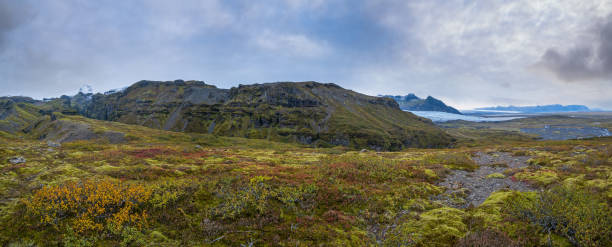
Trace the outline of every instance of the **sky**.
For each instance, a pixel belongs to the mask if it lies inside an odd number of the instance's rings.
[[[224,88],[245,84],[282,81],[314,81],[335,83],[346,88],[369,95],[414,93],[420,97],[434,96],[459,109],[498,105],[584,104],[590,107],[612,110],[612,1],[608,0],[263,0],[193,0],[171,1],[154,0],[96,1],[74,0],[0,0],[0,95],[23,95],[38,98],[75,94],[82,85],[89,85],[98,92],[125,87],[140,80],[199,80]]]

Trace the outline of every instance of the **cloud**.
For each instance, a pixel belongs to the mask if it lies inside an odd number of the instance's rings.
[[[543,69],[555,75],[558,79],[569,82],[602,79],[612,79],[612,14],[605,19],[593,25],[585,39],[587,39],[561,53],[558,49],[553,48],[549,48],[542,56],[540,61],[535,66],[536,68]]]
[[[10,32],[19,26],[23,24],[29,19],[31,18],[32,14],[29,10],[27,4],[22,2],[17,1],[17,2],[9,0],[0,0],[0,51],[1,51],[8,36]]]
[[[264,49],[269,52],[274,52],[280,55],[289,55],[307,57],[319,57],[325,55],[329,50],[328,45],[324,42],[319,42],[301,34],[292,34],[278,33],[267,30],[253,38],[257,46]]]
[[[195,0],[183,1],[179,4],[171,1],[155,0],[141,2],[147,10],[148,14],[144,19],[150,28],[156,30],[164,35],[177,36],[184,38],[188,38],[197,34],[203,30],[210,29],[219,29],[229,27],[236,21],[234,15],[224,7],[221,1],[217,0]]]
[[[139,80],[201,79],[224,88],[246,83],[291,80],[314,80],[336,83],[345,87],[373,95],[399,92],[435,96],[462,107],[480,106],[496,99],[514,99],[526,102],[540,101],[591,100],[601,106],[612,103],[608,95],[596,93],[609,91],[611,83],[558,83],[557,79],[543,78],[524,69],[525,65],[540,61],[544,52],[551,49],[547,59],[554,61],[566,61],[574,49],[565,44],[577,44],[575,48],[609,39],[596,39],[594,31],[584,32],[585,27],[593,26],[593,20],[601,19],[599,30],[604,30],[605,17],[612,13],[612,0],[566,0],[562,1],[504,0],[479,1],[475,0],[265,0],[259,1],[185,0],[178,3],[163,0],[99,1],[64,0],[60,1],[0,0],[0,88],[3,94],[23,94],[40,98],[75,92],[82,84],[90,84],[97,90],[119,88]],[[610,47],[590,45],[573,57],[585,57],[582,71],[603,76]],[[551,97],[550,90],[558,90],[556,95]]]
[[[285,2],[288,6],[289,7],[293,9],[308,8],[318,8],[322,6],[327,1],[325,0],[284,0]]]

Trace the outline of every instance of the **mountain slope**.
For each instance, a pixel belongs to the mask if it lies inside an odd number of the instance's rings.
[[[11,133],[15,133],[20,131],[41,116],[40,109],[33,104],[37,102],[31,98],[25,97],[0,97],[0,131]]]
[[[334,84],[324,84],[313,82],[289,82],[243,85],[229,89],[220,89],[202,82],[177,80],[166,82],[140,81],[123,91],[105,95],[99,94],[93,95],[87,105],[79,112],[88,117],[175,131],[209,133],[226,136],[233,136],[305,143],[318,146],[337,145],[383,150],[395,150],[408,147],[433,147],[448,146],[453,139],[436,127],[428,120],[400,110],[398,104],[391,99],[368,96],[344,89]]]
[[[392,98],[397,102],[402,110],[415,111],[436,111],[452,113],[457,114],[463,114],[456,109],[452,107],[448,106],[440,100],[430,96],[429,95],[426,99],[422,99],[413,94],[409,94],[405,96],[397,96],[385,95],[384,97]]]

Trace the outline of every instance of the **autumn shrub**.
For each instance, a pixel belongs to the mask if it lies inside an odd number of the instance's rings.
[[[562,186],[558,186],[546,191],[540,192],[536,197],[522,196],[518,196],[507,201],[505,206],[506,212],[513,216],[536,225],[546,234],[557,234],[566,238],[574,245],[585,246],[612,246],[612,211],[608,205],[599,201],[593,196],[587,192],[573,188]]]
[[[36,191],[30,199],[25,202],[28,210],[32,215],[39,219],[39,223],[43,225],[54,225],[73,229],[79,235],[106,232],[119,232],[125,227],[135,227],[140,228],[147,224],[147,213],[141,206],[151,198],[151,191],[141,185],[103,180],[99,181],[93,180],[86,180],[78,182],[69,182],[62,185],[54,185],[46,186]]]

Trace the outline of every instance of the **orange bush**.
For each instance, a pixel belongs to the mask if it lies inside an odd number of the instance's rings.
[[[109,230],[118,230],[125,226],[132,226],[141,227],[146,224],[147,216],[146,211],[140,209],[142,204],[148,201],[151,196],[151,191],[141,185],[132,185],[119,182],[86,180],[79,182],[69,182],[63,185],[47,186],[35,192],[31,199],[25,202],[30,213],[40,218],[40,224],[61,224],[66,222],[78,233],[82,233],[94,231],[103,231],[106,225]]]

